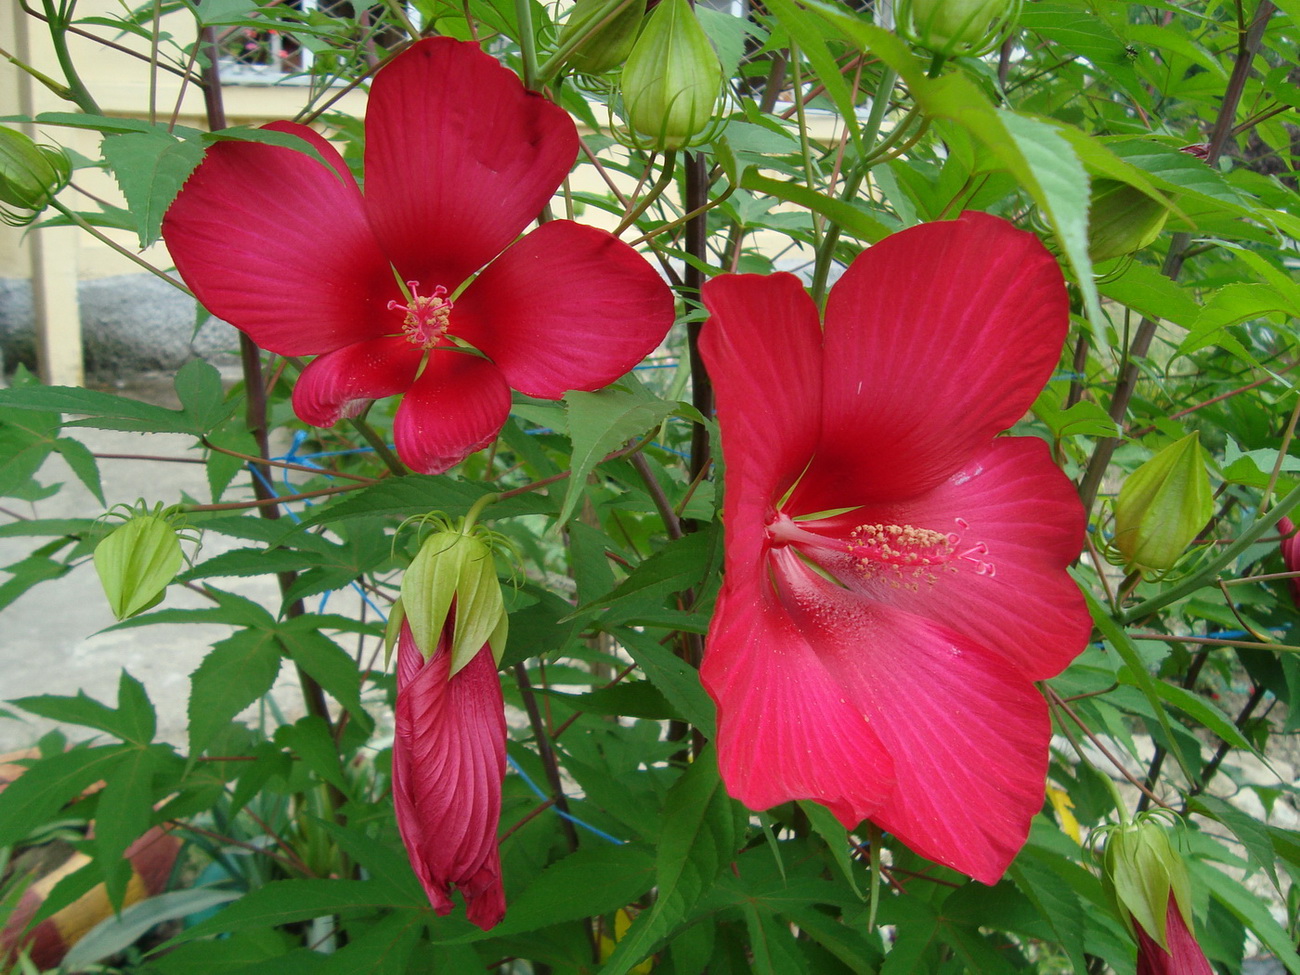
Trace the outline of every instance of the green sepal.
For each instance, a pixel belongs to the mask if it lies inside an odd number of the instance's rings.
[[[1164,949],[1168,951],[1167,932],[1168,905],[1171,893],[1190,931],[1194,928],[1190,909],[1190,884],[1184,864],[1170,843],[1167,829],[1151,818],[1110,833],[1105,852],[1106,881],[1118,905],[1120,915],[1132,932],[1137,924]]]
[[[401,588],[406,620],[410,626],[417,646],[426,660],[432,656],[456,595],[461,576],[461,566],[470,543],[470,538],[454,531],[438,531],[426,539],[404,575]]]
[[[509,625],[509,615],[503,612],[497,625],[488,639],[488,643],[496,663],[499,669],[507,645]]]
[[[1148,246],[1155,241],[1166,224],[1170,209],[1135,187],[1115,179],[1101,178],[1093,181],[1090,196],[1088,238],[1090,259],[1096,263],[1131,254]]]
[[[461,581],[456,593],[456,615],[451,647],[452,657],[450,671],[452,676],[469,663],[497,633],[506,617],[504,602],[491,549],[479,539],[470,537],[475,554],[467,555],[462,568]],[[492,651],[495,658],[500,659],[494,646]]]
[[[71,174],[71,162],[62,150],[40,145],[19,131],[0,125],[0,204],[32,212],[32,218],[47,206],[67,184]],[[18,225],[28,222],[30,218],[4,211],[8,222]]]
[[[1160,571],[1171,569],[1213,514],[1213,496],[1198,433],[1194,432],[1163,449],[1131,474],[1125,481],[1115,502],[1115,544],[1129,566]]]
[[[182,566],[184,559],[177,532],[164,517],[157,515],[138,515],[115,529],[100,542],[94,551],[93,560],[109,605],[116,619],[123,620],[136,615],[157,604],[162,598],[165,590]]]

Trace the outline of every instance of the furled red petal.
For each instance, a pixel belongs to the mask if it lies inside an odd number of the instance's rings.
[[[418,280],[428,289],[440,284],[452,290],[505,247],[537,216],[571,168],[579,150],[577,131],[566,111],[537,94],[526,91],[518,78],[473,43],[438,37],[417,42],[380,71],[371,88],[366,121],[366,205],[372,224],[385,252],[405,278]]]
[[[398,683],[393,768],[393,793],[397,820],[411,863],[437,913],[446,914],[452,909],[451,886],[459,887],[466,901],[468,919],[486,931],[500,921],[505,908],[496,835],[506,763],[506,729],[503,700],[492,655],[487,646],[450,680],[449,633],[445,630],[432,657],[425,663],[408,625],[403,624],[399,638]]]
[[[726,516],[728,557],[737,544],[747,549],[735,557],[743,564],[756,558],[730,510],[743,496],[761,506],[758,515],[762,518],[804,470],[816,447],[821,425],[821,332],[815,306],[795,276],[782,273],[770,275],[722,275],[704,284],[701,298],[711,315],[701,331],[700,349],[713,384],[727,473]]]
[[[430,354],[425,369],[410,388],[398,408],[394,424],[394,437],[398,455],[405,464],[416,472],[430,474],[442,473],[494,440],[508,417],[511,399],[510,390],[499,370],[489,361],[473,355],[442,348]]]
[[[353,344],[318,357],[306,366],[294,387],[292,399],[294,411],[303,422],[319,427],[329,427],[342,418],[357,416],[370,401],[403,392],[411,386],[421,361],[422,351],[400,337],[386,337]]]
[[[892,501],[916,495],[943,480],[1000,431],[1017,421],[1028,409],[1057,364],[1068,325],[1068,299],[1059,267],[1037,238],[996,217],[968,211],[959,220],[919,225],[891,236],[863,252],[831,290],[825,317],[823,432],[818,453],[795,498],[798,510],[815,511],[856,503],[841,499],[841,487],[850,483],[860,494],[856,501]]]
[[[1165,951],[1139,924],[1135,924],[1138,943],[1137,975],[1214,975],[1213,969],[1183,918],[1172,892],[1167,907],[1166,938],[1170,951]]]
[[[842,588],[814,572],[788,547],[773,552],[774,571],[793,630],[805,638],[825,676],[812,677],[819,686],[828,678],[846,706],[858,710],[892,759],[896,781],[871,819],[915,851],[989,884],[996,882],[1025,841],[1031,820],[1043,802],[1050,730],[1047,706],[1032,683],[983,647],[933,621],[910,615]],[[808,672],[793,669],[785,678],[794,684],[810,680]],[[830,767],[823,774],[844,777],[853,769]],[[750,674],[752,680],[768,680],[771,669]]]
[[[311,129],[290,123],[276,123],[266,127],[302,137],[331,164],[328,168],[301,151],[249,142],[221,141],[211,147],[164,217],[163,236],[180,274],[206,308],[246,332],[259,346],[284,355],[320,354],[381,334],[392,315],[385,310],[388,300],[400,297],[390,267],[369,226],[357,186],[337,152]]]
[[[601,229],[559,220],[548,222],[509,248],[474,281],[458,300],[452,316],[452,331],[488,355],[505,375],[510,385],[529,395],[557,400],[569,390],[598,390],[627,372],[658,346],[674,321],[674,300],[668,287],[646,260],[627,245]]]
[[[836,525],[842,538],[860,524],[909,525],[958,536],[955,552],[969,554],[941,567],[882,571],[866,576],[847,565],[835,575],[848,586],[898,608],[933,620],[997,653],[1032,681],[1057,675],[1085,646],[1093,624],[1080,591],[1066,571],[1081,549],[1087,519],[1075,487],[1052,461],[1046,444],[1035,438],[999,438],[968,460],[951,477],[923,495],[894,505],[870,505],[825,521],[804,523],[821,531]]]
[[[730,794],[754,810],[797,799],[812,799],[825,805],[850,829],[880,809],[894,784],[894,767],[863,713],[853,705],[821,663],[808,640],[772,596],[769,584],[753,571],[739,572],[729,572],[711,624],[701,675],[702,682],[717,704],[717,749],[720,772]]]
[[[1282,536],[1280,547],[1285,571],[1290,572],[1300,571],[1300,533],[1296,533],[1296,527],[1290,518],[1283,517],[1277,524],[1278,531]],[[1297,608],[1300,608],[1300,577],[1293,577],[1287,580],[1292,599]]]

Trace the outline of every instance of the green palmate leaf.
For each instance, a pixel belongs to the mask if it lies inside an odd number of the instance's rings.
[[[1102,295],[1154,319],[1165,319],[1186,328],[1192,328],[1202,310],[1190,292],[1178,285],[1153,267],[1133,261],[1129,263],[1122,274],[1104,277],[1097,285]]]
[[[15,537],[82,536],[96,524],[95,520],[87,518],[49,518],[45,519],[35,518],[15,522],[0,526],[0,538]]]
[[[586,486],[587,477],[603,457],[631,439],[644,434],[655,427],[674,411],[676,404],[657,398],[637,383],[623,388],[615,386],[596,392],[571,392],[565,397],[569,433],[573,446],[571,472],[558,521],[561,525],[571,517]]]
[[[242,630],[215,644],[191,676],[191,692],[188,709],[190,750],[192,755],[199,756],[216,735],[242,710],[270,690],[279,671],[281,658],[281,646],[274,633],[262,630]]]
[[[646,847],[633,844],[607,844],[579,850],[550,865],[538,875],[510,905],[504,921],[490,932],[473,938],[524,933],[582,918],[610,914],[635,902],[649,891],[656,879],[654,853]]]
[[[892,233],[891,229],[851,202],[843,201],[817,192],[799,183],[778,180],[765,176],[755,167],[750,166],[744,173],[741,182],[742,187],[753,192],[798,204],[826,217],[852,236],[870,243],[877,242]]]
[[[320,621],[308,615],[288,621],[279,631],[279,640],[286,654],[356,719],[367,725],[369,721],[360,699],[361,675],[354,659],[333,641],[316,629]]]
[[[233,414],[238,405],[236,400],[227,401],[220,373],[214,366],[202,359],[195,358],[188,361],[179,370],[174,380],[174,387],[182,405],[183,411],[192,421],[194,429],[206,432],[216,427]]]
[[[135,749],[125,754],[114,767],[99,795],[98,813],[96,819],[95,846],[109,899],[116,909],[121,908],[132,873],[132,865],[121,857],[127,847],[149,827],[153,812],[152,804],[154,799],[153,782],[161,760],[171,752],[161,745],[154,748]]]
[[[426,922],[425,911],[404,910],[394,912],[368,928],[360,936],[352,937],[346,947],[326,956],[325,962],[314,969],[326,975],[403,975],[407,972],[411,957],[424,933]]]
[[[31,480],[54,449],[60,422],[58,415],[46,412],[24,413],[18,410],[0,410],[0,496],[16,496],[31,486]],[[0,389],[0,407],[5,406],[4,393],[26,392],[34,387],[24,387],[20,389],[8,390]]]
[[[176,138],[160,128],[149,131],[107,135],[101,149],[136,219],[140,248],[147,247],[160,237],[163,216],[187,178],[203,159],[204,151],[200,142]]]
[[[286,536],[318,524],[365,517],[388,516],[403,518],[439,511],[452,518],[463,517],[477,500],[496,489],[486,485],[473,483],[449,476],[408,475],[400,478],[390,478],[376,485],[348,494],[344,499],[316,509],[303,518],[300,524],[282,529]],[[555,501],[538,492],[530,492],[494,504],[491,511],[494,518],[516,517],[520,515],[555,512]]]
[[[1197,318],[1190,326],[1189,332],[1176,351],[1176,355],[1186,355],[1211,345],[1217,344],[1236,352],[1239,358],[1254,364],[1256,359],[1237,339],[1226,332],[1225,328],[1248,321],[1280,314],[1293,318],[1300,314],[1300,309],[1292,296],[1270,284],[1260,283],[1237,283],[1220,288],[1209,297]]]
[[[663,815],[663,828],[657,848],[655,879],[658,896],[652,909],[642,913],[617,948],[600,975],[624,975],[683,919],[743,843],[748,813],[727,795],[717,772],[716,759],[711,747],[700,754],[669,792]]]
[[[814,829],[826,843],[839,869],[859,900],[867,899],[858,884],[853,865],[854,861],[850,849],[847,831],[831,811],[819,803],[808,801],[800,801],[799,805]]]
[[[86,487],[102,505],[106,505],[98,465],[93,454],[84,444],[71,438],[61,437],[53,441],[53,450],[59,454]]]
[[[325,820],[316,820],[319,826],[331,834],[348,856],[365,869],[369,879],[391,888],[392,903],[422,908],[427,904],[427,899],[413,871],[409,860],[399,847],[378,841],[357,825],[341,825]]]
[[[307,715],[292,725],[282,725],[275,731],[275,744],[292,749],[301,760],[316,774],[346,794],[351,791],[342,769],[338,746],[334,739],[329,723],[322,717],[315,715]]]
[[[1216,869],[1194,858],[1188,858],[1187,863],[1188,871],[1198,885],[1209,889],[1212,896],[1244,924],[1292,975],[1300,975],[1300,955],[1296,952],[1289,934],[1274,919],[1265,904],[1246,890],[1239,881],[1229,878]]]
[[[67,425],[144,432],[201,433],[184,412],[147,404],[119,395],[80,388],[53,386],[25,386],[20,388],[0,389],[0,406],[21,410],[51,413],[73,413],[83,415]]]
[[[673,541],[638,565],[613,591],[592,605],[581,607],[573,616],[578,617],[593,615],[600,610],[617,619],[625,619],[635,615],[642,609],[659,608],[667,595],[695,587],[716,570],[720,556],[719,548],[720,532],[712,529],[691,533]]]
[[[1241,810],[1221,799],[1207,795],[1198,795],[1191,800],[1191,809],[1214,819],[1231,831],[1243,845],[1249,858],[1255,866],[1262,868],[1269,877],[1278,893],[1282,893],[1276,867],[1277,855],[1268,827]]]
[[[13,846],[26,838],[31,831],[53,817],[62,806],[76,798],[88,787],[108,776],[124,754],[132,750],[130,746],[114,745],[82,748],[44,758],[29,767],[27,771],[0,791],[0,847]]]
[[[268,928],[335,914],[347,916],[358,912],[393,906],[388,892],[384,886],[372,881],[345,880],[336,878],[274,881],[254,890],[219,913],[189,929],[176,940],[187,941],[214,935]]]
[[[1084,590],[1084,596],[1095,624],[1107,641],[1119,652],[1147,701],[1165,735],[1170,751],[1190,782],[1199,782],[1199,776],[1193,769],[1188,758],[1184,753],[1179,739],[1175,737],[1156,685],[1156,681],[1147,670],[1137,649],[1124,629],[1108,614],[1106,610],[1088,591]]]
[[[123,670],[119,682],[119,709],[113,709],[87,696],[82,690],[75,697],[55,696],[38,696],[17,699],[11,702],[32,713],[57,721],[99,729],[130,743],[145,745],[151,743],[155,728],[154,711],[143,686]]]
[[[762,911],[754,904],[748,903],[741,906],[748,933],[748,944],[753,960],[753,971],[762,975],[794,975],[810,972],[808,960],[800,951],[788,922],[784,922],[770,912]]]
[[[711,736],[715,723],[715,709],[699,682],[698,673],[649,634],[630,628],[618,628],[610,631],[612,636],[619,641],[678,713],[692,724]]]

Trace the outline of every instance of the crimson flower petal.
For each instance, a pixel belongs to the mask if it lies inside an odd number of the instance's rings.
[[[864,713],[847,700],[843,689],[826,670],[806,635],[755,581],[738,579],[729,573],[708,636],[708,650],[701,671],[702,682],[719,707],[717,747],[720,772],[730,794],[755,810],[795,799],[810,799],[826,805],[848,829],[878,811],[893,786],[894,764],[876,736]]]
[[[956,553],[968,552],[968,556],[918,572],[886,572],[868,579],[848,566],[838,576],[844,584],[896,607],[934,620],[998,653],[1028,680],[1046,679],[1060,673],[1085,643],[1093,626],[1082,595],[1066,570],[1082,548],[1086,519],[1073,484],[1052,461],[1046,444],[1033,437],[995,439],[931,492],[895,505],[874,505],[856,509],[827,522],[804,522],[807,527],[837,525],[842,539],[861,523],[914,525],[954,535]]]
[[[358,416],[368,402],[406,391],[414,380],[422,358],[422,351],[400,337],[386,337],[353,344],[318,357],[304,369],[293,390],[292,399],[294,411],[303,422],[319,427],[329,427],[342,418]]]
[[[519,78],[474,44],[441,37],[416,42],[379,72],[372,84],[366,122],[366,204],[372,224],[386,254],[405,277],[452,290],[509,244],[542,209],[572,167],[579,148],[576,128],[565,110],[523,87]]]
[[[1019,849],[1044,796],[1050,727],[1046,704],[1034,686],[988,650],[933,621],[908,614],[840,588],[811,570],[788,548],[778,552],[774,565],[791,625],[808,641],[822,670],[846,704],[858,711],[894,762],[894,781],[888,789],[876,786],[880,809],[870,817],[915,851],[991,885],[997,881]]]
[[[504,704],[492,654],[486,646],[452,678],[449,632],[445,630],[431,658],[425,663],[408,625],[403,624],[399,637],[396,730],[393,757],[393,791],[397,822],[413,867],[437,913],[451,912],[450,887],[459,887],[466,901],[468,919],[486,931],[498,923],[506,911],[496,835],[506,763]]]
[[[674,304],[671,292],[651,266],[629,246],[601,229],[559,220],[548,222],[514,244],[486,268],[456,302],[451,330],[490,357],[514,388],[532,396],[557,400],[571,389],[598,390],[627,372],[661,341],[674,321]]]
[[[920,493],[942,481],[977,450],[1024,415],[1057,364],[1068,325],[1068,298],[1058,266],[1036,238],[991,215],[969,212],[956,221],[919,225],[884,239],[861,254],[832,289],[825,314],[825,360],[836,367],[826,373],[823,388],[823,434],[818,454],[795,499],[800,511],[824,510],[846,502],[830,498],[840,484],[852,483],[865,495],[859,501],[893,500]]]
[[[1214,975],[1214,971],[1184,919],[1171,892],[1168,904],[1166,923],[1166,940],[1169,947],[1168,952],[1138,924],[1134,923],[1138,942],[1137,975]]]
[[[338,153],[310,128],[290,123],[274,123],[266,128],[297,135],[312,145],[330,165],[324,166],[304,152],[252,142],[222,141],[212,146],[164,217],[163,237],[180,274],[206,309],[244,331],[258,346],[285,355],[321,354],[381,334],[382,324],[393,316],[385,310],[388,300],[401,297],[389,265],[368,224],[360,192]]]
[[[430,354],[425,367],[399,405],[394,424],[394,438],[399,457],[413,471],[428,474],[442,473],[494,440],[508,417],[511,400],[510,389],[500,371],[491,362],[473,355],[441,347]]]
[[[1295,524],[1288,518],[1282,517],[1277,524],[1278,531],[1282,536],[1280,547],[1285,571],[1290,572],[1300,571],[1300,533],[1297,533]],[[1291,577],[1287,582],[1294,604],[1300,609],[1300,577]]]
[[[822,338],[816,308],[795,275],[781,273],[770,275],[727,275],[709,280],[702,289],[702,299],[710,314],[700,336],[700,350],[714,385],[717,411],[727,463],[727,505],[738,503],[741,497],[759,499],[765,509],[787,491],[816,449],[821,424]],[[728,553],[733,542],[746,544],[739,530],[730,533]],[[730,530],[741,528],[729,510],[724,519]],[[751,555],[737,556],[742,561],[750,561]]]

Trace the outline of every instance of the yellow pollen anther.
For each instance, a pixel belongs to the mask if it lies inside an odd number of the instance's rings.
[[[440,285],[435,287],[430,295],[424,296],[418,294],[419,282],[408,280],[407,285],[411,295],[409,306],[393,299],[387,304],[388,311],[405,311],[402,329],[408,341],[424,349],[431,349],[437,346],[449,328],[450,314],[453,308],[453,302],[445,298],[448,289]]]

